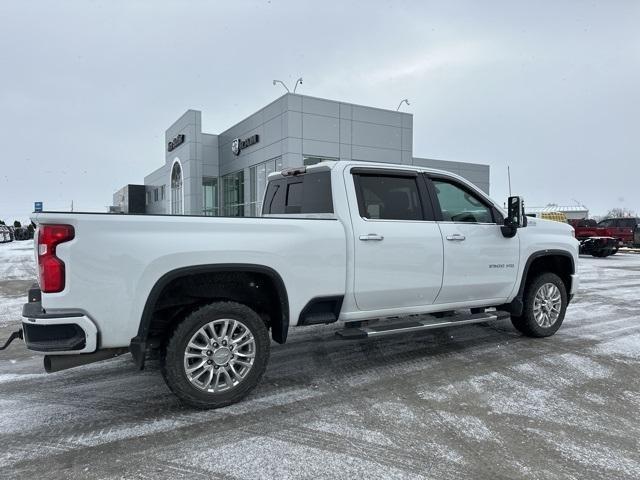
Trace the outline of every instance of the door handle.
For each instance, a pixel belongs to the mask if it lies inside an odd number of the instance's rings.
[[[361,235],[359,236],[359,240],[364,241],[381,241],[385,238],[381,235],[375,234],[368,234],[366,235]]]
[[[453,234],[451,235],[447,235],[446,238],[447,240],[452,241],[463,241],[467,238],[463,235],[459,234]]]

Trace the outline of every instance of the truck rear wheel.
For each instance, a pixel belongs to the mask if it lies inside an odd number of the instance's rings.
[[[545,337],[553,335],[560,327],[564,318],[567,306],[567,295],[564,283],[560,277],[553,273],[545,273],[536,277],[527,285],[524,295],[524,308],[521,317],[512,317],[512,322],[515,328],[526,336],[535,337]]]
[[[185,318],[177,327],[167,342],[162,357],[162,373],[169,388],[187,405],[202,409],[222,407],[237,402],[247,395],[259,382],[266,368],[270,352],[270,340],[266,325],[256,312],[244,305],[233,302],[216,302],[198,309]]]

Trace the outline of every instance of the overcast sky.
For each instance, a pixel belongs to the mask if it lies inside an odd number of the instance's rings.
[[[298,76],[305,78],[300,93],[394,110],[401,98],[409,98],[411,105],[402,109],[414,114],[414,156],[490,164],[491,168],[491,195],[500,200],[507,196],[507,165],[511,166],[513,190],[531,206],[581,201],[596,215],[616,206],[640,210],[640,1],[472,1],[356,2],[254,1],[165,2],[155,1],[7,2],[0,3],[0,220],[26,219],[36,200],[43,201],[46,209],[68,209],[73,199],[76,210],[105,210],[115,190],[128,183],[142,183],[144,176],[164,163],[164,130],[188,108],[202,109],[203,131],[217,134],[284,93],[270,82],[276,77],[293,83]]]

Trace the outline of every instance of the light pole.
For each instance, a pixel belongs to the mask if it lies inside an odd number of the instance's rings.
[[[301,77],[299,78],[298,78],[294,86],[293,94],[294,93],[296,93],[296,90],[298,85],[302,85],[303,81],[302,77]]]
[[[410,104],[408,100],[408,99],[404,98],[406,99],[401,100],[401,101],[396,109],[396,111],[400,111],[399,110],[403,103],[407,103],[406,104],[408,107]]]
[[[280,80],[275,79],[274,78],[273,83],[274,86],[279,83],[280,84],[286,89],[287,93],[290,93],[290,91],[289,89],[284,82]]]

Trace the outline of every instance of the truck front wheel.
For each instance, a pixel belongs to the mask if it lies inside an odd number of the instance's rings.
[[[266,325],[256,312],[244,305],[233,302],[216,302],[198,309],[185,318],[177,327],[165,345],[162,357],[162,373],[169,388],[187,405],[198,408],[219,408],[239,401],[251,391],[259,382],[267,366],[270,350],[270,340]]]
[[[512,322],[515,328],[526,336],[535,337],[545,337],[553,335],[560,327],[564,318],[567,306],[567,295],[564,283],[560,277],[553,273],[544,273],[534,278],[527,286],[524,293],[524,308],[521,316],[512,318]]]

